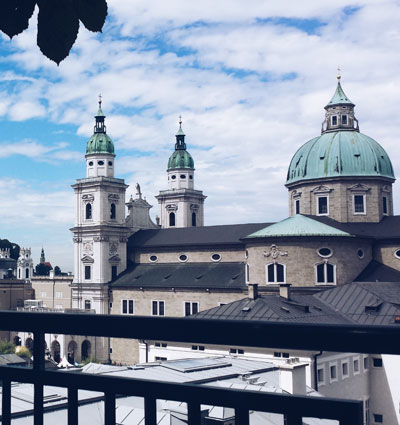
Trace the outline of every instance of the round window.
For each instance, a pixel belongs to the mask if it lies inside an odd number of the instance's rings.
[[[158,259],[159,258],[155,255],[151,255],[149,258],[150,261],[152,262],[156,262]]]
[[[104,161],[98,161],[98,165],[102,166],[103,164],[104,166]]]
[[[108,164],[110,166],[114,165],[113,164],[112,161],[109,161]]]
[[[181,174],[180,177],[182,179],[186,179],[186,175]]]
[[[176,175],[172,175],[171,178],[171,179],[175,180],[173,179],[176,179]]]
[[[179,257],[179,261],[184,262],[186,262],[188,260],[188,256],[184,254],[181,254]]]
[[[322,257],[330,257],[332,254],[332,250],[328,248],[320,248],[318,251],[318,255],[320,255]]]
[[[394,253],[395,257],[400,259],[400,249],[397,249]]]
[[[93,166],[93,161],[91,161],[87,164],[90,166]]]
[[[357,254],[360,259],[364,258],[364,251],[362,249],[358,249]]]
[[[221,260],[221,255],[216,253],[213,253],[211,257],[212,261],[215,261],[216,262]]]

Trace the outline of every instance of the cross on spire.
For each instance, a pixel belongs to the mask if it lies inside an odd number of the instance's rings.
[[[102,95],[100,94],[99,93],[98,98],[99,108],[101,108],[102,100]]]
[[[181,128],[182,121],[182,117],[183,116],[179,115],[179,124]]]
[[[340,81],[341,77],[341,70],[339,66],[338,65],[337,72],[338,70],[337,77],[338,81]]]

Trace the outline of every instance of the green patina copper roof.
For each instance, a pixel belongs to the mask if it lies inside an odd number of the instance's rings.
[[[97,114],[95,117],[96,122],[94,128],[94,133],[92,137],[88,140],[86,151],[86,155],[93,154],[103,154],[107,153],[110,154],[114,154],[114,146],[112,141],[110,137],[106,134],[105,117],[101,107],[101,95],[99,101],[99,106]]]
[[[356,131],[338,131],[336,132],[327,132],[318,137],[312,139],[306,143],[296,152],[291,161],[288,172],[286,185],[301,181],[314,179],[329,178],[343,176],[377,176],[395,179],[392,165],[389,157],[383,148],[373,139],[363,134]]]
[[[112,141],[110,137],[105,133],[95,133],[88,141],[86,150],[86,154],[90,154],[105,153],[114,154],[114,146]]]
[[[326,108],[333,105],[340,104],[344,104],[355,105],[350,100],[345,94],[341,86],[340,81],[338,81],[337,87],[335,92],[332,98],[325,108]]]
[[[245,238],[279,237],[313,236],[320,236],[324,237],[333,236],[347,236],[345,237],[353,236],[348,233],[305,216],[298,214],[299,215],[292,216],[249,235]]]
[[[170,157],[168,161],[168,171],[175,169],[194,169],[194,162],[192,157],[188,151],[187,153],[185,139],[185,135],[181,126],[182,122],[180,118],[178,133],[177,131],[176,136],[175,151]]]

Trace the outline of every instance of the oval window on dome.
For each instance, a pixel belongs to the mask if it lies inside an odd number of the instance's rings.
[[[112,161],[109,161],[108,164],[110,167],[113,165]]]
[[[397,249],[394,253],[395,257],[400,259],[400,249]]]
[[[175,180],[176,179],[176,175],[172,175],[171,178],[171,179]]]
[[[93,161],[91,161],[87,164],[90,166],[93,166]]]
[[[221,260],[221,255],[217,253],[215,253],[211,255],[211,257],[212,261],[217,262]]]
[[[364,258],[364,251],[362,249],[358,249],[357,254],[360,259]]]
[[[104,165],[104,161],[100,161],[102,160],[98,161],[98,165],[100,165],[100,166]]]
[[[151,262],[155,262],[159,259],[158,258],[156,255],[152,255],[149,257],[149,261]]]
[[[186,175],[181,174],[180,177],[182,179],[186,179]]]
[[[185,254],[181,254],[179,257],[179,261],[184,262],[186,262],[188,260],[188,256]]]
[[[318,254],[318,255],[325,258],[330,257],[332,254],[332,250],[328,248],[324,247],[317,250]]]

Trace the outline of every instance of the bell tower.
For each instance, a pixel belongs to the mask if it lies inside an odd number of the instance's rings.
[[[73,294],[73,308],[89,310],[104,314],[108,313],[108,283],[120,273],[126,269],[126,248],[128,232],[125,223],[125,194],[127,186],[123,179],[114,178],[114,164],[115,156],[113,142],[106,132],[105,119],[102,109],[102,101],[100,95],[98,112],[95,117],[94,133],[87,143],[86,154],[86,178],[78,179],[74,185],[76,210],[75,225],[72,229],[74,244],[74,271]]]
[[[162,228],[189,227],[204,226],[204,201],[206,198],[201,191],[194,189],[194,162],[192,157],[186,149],[185,134],[182,129],[182,121],[180,116],[178,132],[176,134],[175,152],[169,158],[167,171],[168,179],[168,190],[161,191],[156,197],[159,204],[160,223]]]

